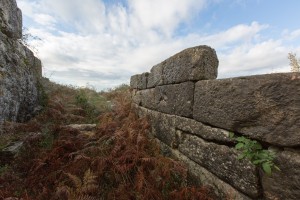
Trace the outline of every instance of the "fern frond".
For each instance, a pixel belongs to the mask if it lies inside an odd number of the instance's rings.
[[[81,188],[82,193],[86,194],[89,193],[93,193],[98,187],[97,183],[95,179],[98,177],[96,176],[95,176],[93,172],[89,169],[85,172],[83,180],[83,184],[82,189]]]
[[[66,174],[70,179],[71,180],[75,187],[76,188],[81,188],[82,186],[82,182],[80,178],[75,175],[69,174],[71,173],[66,173]]]
[[[79,196],[74,198],[74,200],[97,200],[99,199],[89,195],[81,195]]]
[[[139,169],[136,176],[136,182],[135,180],[137,190],[140,191],[141,191],[144,185],[145,180],[144,171],[140,169]]]

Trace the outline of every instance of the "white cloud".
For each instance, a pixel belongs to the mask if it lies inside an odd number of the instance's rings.
[[[235,44],[242,41],[244,43],[250,43],[254,40],[258,38],[260,32],[268,27],[267,25],[262,25],[257,22],[252,22],[251,25],[244,24],[240,24],[230,28],[229,29],[216,34],[211,35],[204,38],[203,37],[203,42],[209,42],[214,44],[213,46],[217,48],[222,48],[224,49],[229,45]]]
[[[182,23],[187,23],[195,13],[200,12],[206,5],[206,0],[166,0],[162,1],[156,0],[128,0],[128,7],[122,4],[106,5],[100,0],[35,0],[18,0],[18,4],[26,16],[36,20],[40,24],[33,28],[29,29],[32,34],[40,37],[43,41],[32,41],[32,44],[37,46],[39,50],[39,55],[44,65],[44,72],[54,80],[63,83],[70,83],[83,86],[87,83],[94,85],[99,89],[111,87],[128,81],[131,75],[150,70],[152,66],[160,62],[185,48],[205,44],[211,46],[216,49],[220,61],[219,70],[219,77],[224,77],[289,70],[287,56],[288,52],[293,51],[300,52],[297,46],[287,46],[284,42],[287,38],[291,39],[299,37],[299,30],[286,32],[283,39],[270,38],[266,40],[261,37],[263,31],[268,30],[269,26],[258,22],[253,22],[249,24],[238,24],[225,30],[213,34],[193,33],[174,37],[175,29]],[[75,32],[68,32],[60,26],[69,26]],[[49,26],[61,31],[49,32]]]
[[[225,77],[231,74],[245,75],[258,73],[260,71],[265,73],[269,72],[269,73],[280,70],[281,71],[288,69],[287,52],[287,48],[282,45],[280,41],[270,40],[255,44],[244,44],[237,46],[230,50],[230,52],[222,53],[219,56],[220,62],[220,68],[219,73]]]
[[[79,0],[45,0],[41,1],[44,8],[47,8],[48,12],[51,10],[53,15],[57,17],[65,23],[69,23],[75,26],[77,30],[82,33],[89,34],[97,32],[103,30],[105,22],[105,7],[102,1],[96,0],[83,0],[85,1]]]
[[[186,1],[178,0],[163,0],[165,1],[157,0],[129,0],[130,9],[135,20],[138,20],[139,24],[142,28],[148,29],[152,29],[160,31],[168,36],[172,35],[173,32],[180,22],[188,19],[194,11],[199,11],[204,7],[206,0],[184,0]]]
[[[297,29],[292,31],[286,30],[284,30],[282,34],[285,39],[288,40],[292,40],[290,41],[297,39],[299,39],[300,37],[300,29]]]
[[[34,15],[34,18],[35,22],[36,22],[44,26],[54,26],[52,25],[56,23],[56,22],[55,18],[47,14],[38,14]]]

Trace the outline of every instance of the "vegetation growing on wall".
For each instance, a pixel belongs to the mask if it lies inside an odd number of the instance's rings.
[[[274,164],[273,160],[275,159],[275,152],[268,150],[263,149],[262,145],[257,141],[256,140],[252,140],[243,136],[239,137],[234,137],[234,133],[231,133],[231,137],[235,139],[237,142],[236,146],[235,144],[235,149],[242,151],[241,152],[237,159],[248,159],[255,165],[260,166],[265,173],[271,176],[273,168],[280,171],[280,169]]]
[[[28,28],[24,27],[22,29],[22,35],[21,39],[18,40],[26,47],[35,53],[35,54],[39,52],[38,51],[37,47],[31,44],[30,45],[30,41],[37,40],[41,40],[41,38],[40,38],[36,36],[35,36],[28,31]]]

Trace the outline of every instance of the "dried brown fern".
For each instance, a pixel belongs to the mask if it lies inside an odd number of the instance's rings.
[[[68,186],[64,185],[60,187],[57,188],[57,192],[58,197],[67,197],[67,199],[95,199],[92,195],[96,193],[98,188],[98,186],[96,180],[97,176],[95,176],[93,172],[89,169],[85,171],[83,179],[81,179],[77,176],[69,173],[65,173],[70,180],[73,185],[73,187]]]
[[[128,92],[116,92],[112,95],[115,106],[111,113],[104,113],[99,119],[100,123],[93,137],[86,137],[76,130],[60,126],[76,119],[68,119],[68,111],[65,107],[70,100],[72,95],[69,90],[63,88],[64,94],[57,90],[55,95],[58,99],[53,100],[60,103],[52,103],[51,109],[47,109],[38,117],[36,122],[31,122],[28,129],[35,128],[45,130],[53,135],[53,144],[51,148],[45,149],[39,147],[41,138],[32,138],[25,142],[26,150],[16,161],[16,171],[23,174],[22,178],[16,177],[6,178],[5,193],[0,192],[1,198],[9,197],[16,190],[22,191],[20,196],[25,200],[26,194],[30,194],[29,199],[57,199],[61,200],[78,199],[82,200],[105,199],[189,199],[189,197],[199,197],[200,193],[205,196],[209,196],[206,190],[186,188],[186,180],[187,172],[183,165],[169,158],[162,157],[159,146],[147,137],[149,130],[149,124],[146,118],[140,120],[131,109],[130,96]]]

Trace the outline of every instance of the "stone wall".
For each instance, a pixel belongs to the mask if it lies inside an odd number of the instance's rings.
[[[0,3],[0,125],[5,121],[20,121],[20,122],[28,120],[37,106],[38,106],[39,86],[38,82],[42,75],[41,61],[33,55],[32,51],[31,51],[20,42],[22,35],[22,15],[20,9],[18,8],[15,0],[1,0]],[[1,133],[1,126],[0,131]]]
[[[148,116],[151,126],[151,133],[160,143],[163,153],[169,156],[174,157],[186,163],[189,169],[190,175],[189,181],[196,184],[205,184],[213,187],[221,199],[300,199],[300,73],[293,73],[271,74],[215,80],[217,76],[218,60],[216,53],[213,49],[207,46],[200,46],[184,50],[152,68],[149,73],[138,74],[131,77],[133,105],[141,117]],[[233,132],[237,135],[257,140],[262,144],[265,149],[271,149],[276,152],[275,163],[282,171],[273,171],[271,176],[266,175],[257,167],[247,160],[237,160],[239,152],[234,148],[235,142],[229,136],[229,132]]]

